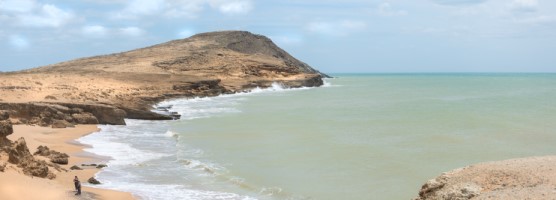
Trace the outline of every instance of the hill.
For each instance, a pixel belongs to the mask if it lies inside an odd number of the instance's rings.
[[[289,87],[312,87],[322,85],[322,78],[327,76],[295,58],[274,44],[269,38],[244,31],[223,31],[198,34],[185,39],[175,40],[152,46],[125,52],[78,59],[22,71],[5,73],[0,73],[0,109],[11,110],[12,114],[23,123],[50,125],[56,120],[62,120],[72,123],[94,123],[93,116],[98,123],[123,124],[121,117],[144,119],[169,119],[168,116],[163,116],[150,112],[153,104],[169,98],[210,96],[247,91],[256,87],[268,87],[275,81]],[[76,113],[85,113],[91,120],[79,120],[72,116]],[[51,114],[44,114],[45,108]],[[112,120],[107,113],[116,118]],[[59,116],[52,113],[62,112]]]

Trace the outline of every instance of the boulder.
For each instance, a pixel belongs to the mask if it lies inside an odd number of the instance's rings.
[[[13,129],[12,125],[9,121],[5,120],[7,121],[0,121],[0,138],[4,138],[9,135],[13,133]]]
[[[102,183],[93,177],[92,177],[88,179],[88,183],[92,184],[96,184],[94,185],[99,184],[100,184]]]
[[[4,110],[0,110],[0,120],[7,120],[9,117],[9,112]]]
[[[99,122],[97,118],[92,114],[90,113],[86,113],[86,112],[84,113],[72,114],[72,116],[75,122],[76,122],[79,124],[99,124]]]
[[[51,152],[50,153],[50,149],[46,146],[42,146],[42,145],[38,147],[36,152],[34,153],[33,154],[33,155],[48,156],[49,156]]]
[[[54,120],[52,124],[52,128],[60,128],[75,127],[74,125],[70,123],[65,120]]]
[[[24,173],[24,174],[43,178],[47,177],[49,175],[49,171],[48,166],[46,162],[41,160],[36,160],[32,159],[30,160],[26,160],[20,163],[18,166],[22,168]]]
[[[51,150],[46,146],[40,146],[36,149],[38,150],[32,155],[37,155],[44,156],[48,157],[52,163],[61,164],[66,165],[64,164],[68,164],[68,160],[69,156],[67,154],[58,152],[58,151]]]
[[[58,153],[51,154],[49,157],[51,162],[53,163],[65,165],[68,164],[68,160],[69,156],[67,154],[63,153],[62,153],[56,152]]]
[[[99,164],[96,168],[100,169],[108,166],[104,164]]]
[[[7,164],[7,163],[0,161],[0,172],[4,172],[5,168]]]

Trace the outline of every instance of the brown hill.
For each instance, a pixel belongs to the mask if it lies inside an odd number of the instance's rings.
[[[110,112],[117,116],[125,116],[129,118],[154,119],[167,119],[168,117],[149,112],[153,104],[165,99],[178,97],[207,96],[245,91],[255,87],[268,87],[275,81],[290,87],[315,86],[322,86],[322,77],[328,77],[293,57],[277,46],[267,37],[243,31],[224,31],[198,34],[186,39],[176,40],[148,47],[121,53],[83,58],[18,72],[0,73],[0,109],[12,110],[12,115],[26,123],[49,125],[56,120],[64,120],[72,123],[83,122],[94,123],[93,115],[99,123],[121,124],[124,120],[110,118]],[[76,114],[84,114],[79,117],[72,117]],[[50,114],[42,113],[46,109]]]

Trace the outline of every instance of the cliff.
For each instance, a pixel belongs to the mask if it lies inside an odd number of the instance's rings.
[[[502,199],[507,200],[516,199],[555,199],[556,195],[555,191],[556,185],[556,156],[546,156],[542,157],[533,157],[491,162],[481,163],[454,170],[444,173],[438,177],[430,180],[423,185],[416,200],[430,200],[451,199],[455,200],[474,199]]]
[[[277,46],[267,37],[243,31],[224,31],[198,34],[186,39],[176,40],[148,47],[120,53],[78,59],[18,72],[0,73],[0,108],[11,111],[14,118],[20,119],[13,122],[37,124],[45,126],[52,124],[56,120],[64,120],[70,123],[92,122],[97,121],[102,124],[123,124],[123,117],[138,119],[172,119],[169,117],[150,112],[154,103],[171,98],[212,96],[247,91],[256,87],[268,87],[275,81],[290,87],[315,87],[323,84],[322,78],[327,76],[295,58]],[[85,120],[80,121],[73,115],[77,115]]]

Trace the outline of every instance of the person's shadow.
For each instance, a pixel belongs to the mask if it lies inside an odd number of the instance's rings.
[[[94,200],[99,199],[98,195],[97,195],[93,193],[87,192],[82,190],[81,193],[82,191],[81,195],[75,195],[76,191],[72,190],[73,191],[67,191],[66,193],[68,198],[66,199],[70,199],[87,200]]]

